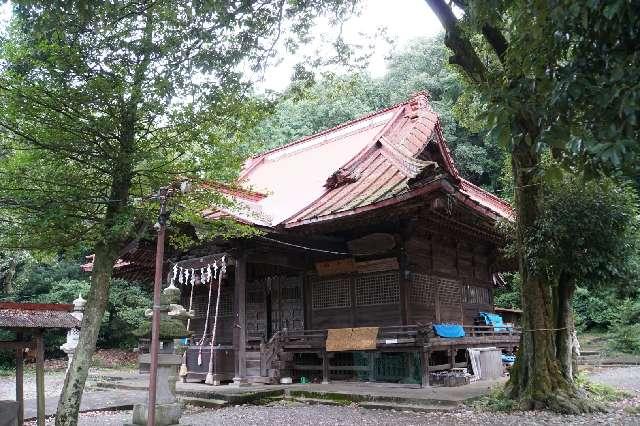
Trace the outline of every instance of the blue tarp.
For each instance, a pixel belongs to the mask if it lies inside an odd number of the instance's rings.
[[[512,364],[515,362],[515,358],[517,358],[513,355],[504,355],[503,353],[502,358],[502,362],[508,364]]]
[[[500,315],[491,313],[484,312],[480,312],[480,316],[484,319],[485,323],[490,326],[494,326],[494,332],[507,332],[508,328],[504,325],[502,317]]]
[[[465,333],[463,327],[457,324],[434,324],[433,329],[436,334],[441,337],[450,338],[455,338],[464,337]]]

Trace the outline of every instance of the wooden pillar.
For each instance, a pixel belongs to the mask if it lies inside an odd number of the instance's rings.
[[[457,352],[458,351],[454,348],[449,350],[450,364],[451,367],[449,368],[455,368],[455,360]]]
[[[421,348],[419,354],[420,352],[421,370],[421,387],[424,388],[429,387],[429,365],[430,351],[426,350],[425,348]]]
[[[325,349],[322,352],[322,371],[323,377],[322,384],[328,384],[329,382],[329,364],[328,355]]]
[[[435,304],[435,312],[436,322],[440,322],[441,321],[440,302],[440,297],[439,291],[440,285],[438,281],[439,280],[434,280],[435,282],[434,288],[435,292],[435,296],[434,300]]]
[[[246,253],[242,252],[236,259],[235,264],[234,298],[235,316],[235,320],[233,338],[233,343],[235,355],[235,366],[234,385],[241,385],[246,383],[246,271],[247,258]]]
[[[37,398],[37,426],[45,426],[45,397],[44,374],[44,344],[42,330],[38,330],[35,334],[36,344],[36,376]]]
[[[399,285],[400,307],[400,321],[401,325],[408,325],[408,299],[410,292],[410,286],[408,265],[408,261],[404,245],[404,238],[401,243],[401,247],[398,251],[399,263]]]
[[[24,347],[16,347],[16,401],[18,405],[17,424],[21,426],[24,420],[24,394],[23,390],[24,382]],[[23,337],[22,333],[17,333],[17,341],[22,343]]]

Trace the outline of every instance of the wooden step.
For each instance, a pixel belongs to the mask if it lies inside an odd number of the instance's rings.
[[[258,367],[247,367],[246,372],[247,376],[260,376],[260,368]]]

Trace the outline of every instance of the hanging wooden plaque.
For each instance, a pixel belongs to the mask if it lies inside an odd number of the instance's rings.
[[[357,271],[356,270],[354,259],[349,258],[345,259],[318,262],[314,263],[319,276],[324,276],[344,274],[349,273]]]

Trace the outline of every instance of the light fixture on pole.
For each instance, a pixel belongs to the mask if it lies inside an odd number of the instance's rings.
[[[157,232],[157,244],[155,264],[154,292],[153,297],[150,357],[150,371],[148,401],[148,405],[147,426],[155,426],[157,377],[158,363],[160,324],[160,305],[161,301],[160,297],[162,284],[164,257],[164,247],[166,230],[166,226],[168,218],[166,207],[167,200],[173,187],[164,187],[159,189],[158,193],[154,198],[159,202],[160,208],[158,220],[154,226]],[[182,193],[188,192],[191,186],[188,181],[183,181],[176,185]]]

